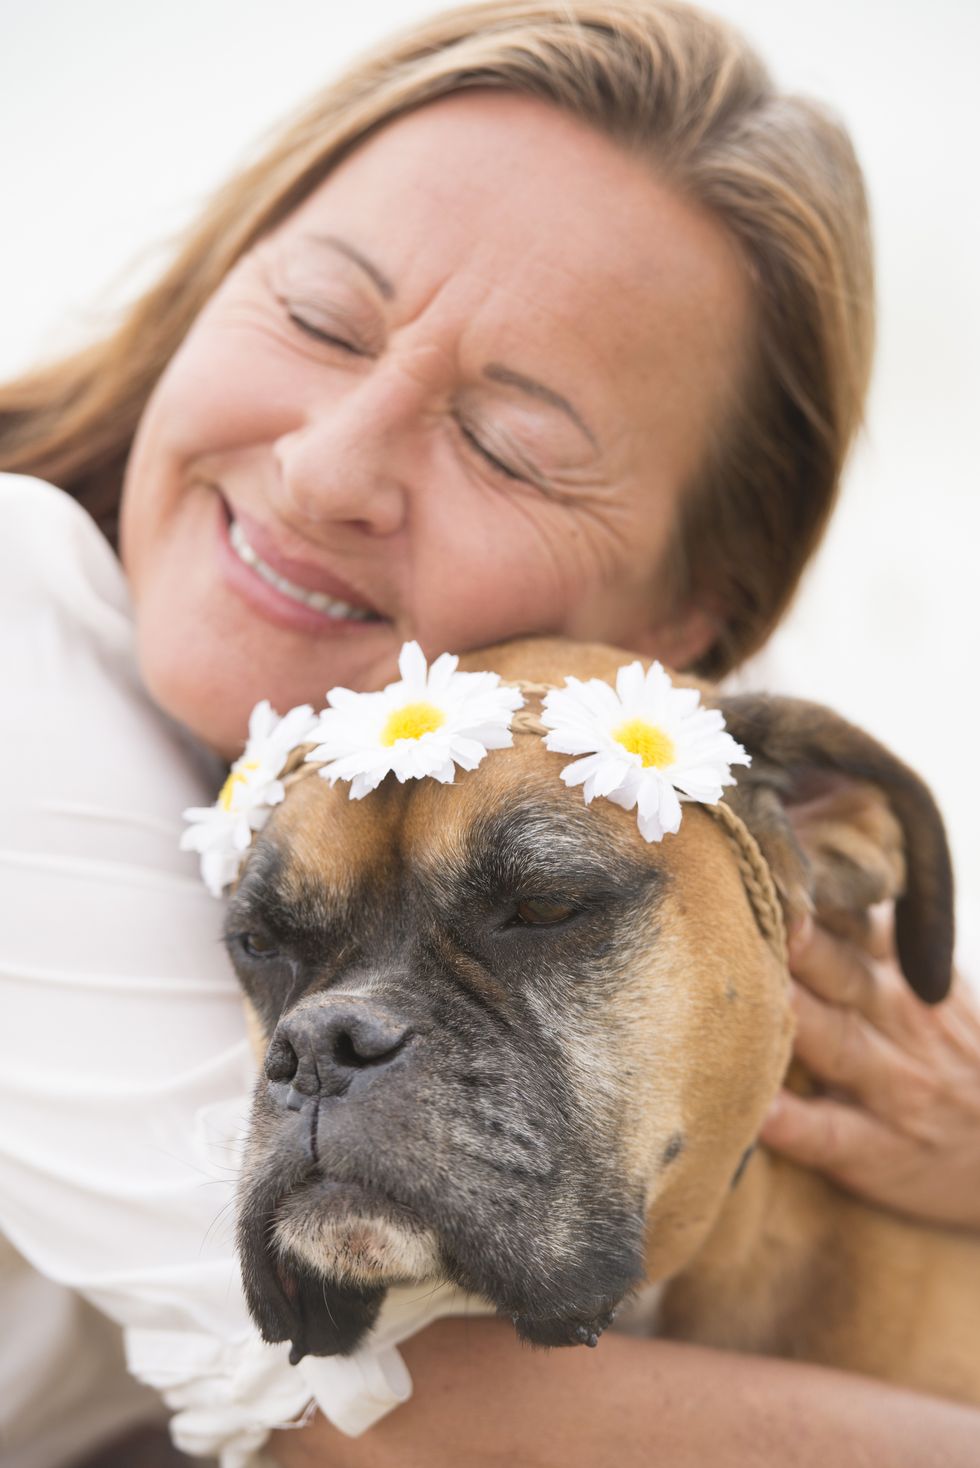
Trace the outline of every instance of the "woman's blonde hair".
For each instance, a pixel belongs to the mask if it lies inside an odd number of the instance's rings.
[[[294,209],[360,141],[409,109],[466,88],[491,87],[546,98],[648,160],[681,194],[711,211],[740,249],[754,292],[755,328],[737,409],[707,445],[696,483],[688,486],[668,565],[675,602],[713,608],[723,625],[698,670],[717,677],[762,644],[786,607],[830,516],[846,454],[861,419],[873,342],[872,268],[866,202],[860,171],[845,131],[819,105],[775,91],[761,62],[740,36],[719,20],[673,0],[489,0],[440,14],[376,49],[318,95],[258,157],[215,195],[160,281],[140,298],[111,335],[57,363],[36,370],[0,390],[0,467],[53,480],[77,497],[112,536],[125,464],[137,423],[154,385],[210,295],[242,254]]]

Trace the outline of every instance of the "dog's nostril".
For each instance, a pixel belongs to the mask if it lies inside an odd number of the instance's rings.
[[[294,1079],[298,1066],[298,1056],[291,1043],[282,1034],[277,1034],[269,1046],[265,1061],[265,1074],[269,1081],[288,1081]]]
[[[337,1066],[342,1068],[357,1069],[387,1064],[404,1045],[407,1031],[397,1032],[387,1027],[353,1026],[334,1035],[332,1057]]]

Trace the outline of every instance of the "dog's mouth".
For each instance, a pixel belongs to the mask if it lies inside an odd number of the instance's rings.
[[[238,1236],[244,1286],[253,1317],[266,1340],[292,1342],[292,1356],[350,1354],[374,1326],[388,1287],[450,1284],[487,1302],[512,1322],[521,1338],[539,1345],[595,1344],[619,1303],[644,1276],[645,1195],[623,1179],[618,1157],[568,1122],[567,1109],[556,1102],[553,1075],[535,1085],[503,1056],[490,1085],[461,1087],[457,1072],[474,1075],[474,1061],[419,1047],[382,1069],[351,1065],[343,1093],[308,1095],[292,1107],[271,1082],[257,1087],[247,1170],[240,1196]],[[320,1070],[328,1071],[333,1052],[325,1049]]]
[[[348,1288],[331,1281],[329,1295],[321,1275],[280,1258],[275,1266],[276,1280],[288,1305],[281,1329],[266,1338],[290,1341],[289,1363],[296,1366],[306,1355],[325,1356],[351,1353],[374,1324],[384,1298],[385,1289]]]
[[[639,1218],[623,1214],[605,1234],[610,1244],[601,1253],[565,1261],[546,1279],[539,1262],[525,1256],[520,1234],[509,1248],[491,1247],[478,1229],[460,1231],[444,1220],[438,1229],[413,1208],[357,1183],[331,1181],[313,1173],[276,1189],[252,1189],[238,1225],[243,1278],[251,1311],[266,1341],[291,1343],[290,1360],[294,1365],[305,1356],[347,1355],[357,1349],[375,1324],[389,1286],[444,1281],[482,1297],[512,1321],[519,1336],[535,1346],[594,1345],[611,1322],[620,1301],[634,1288],[642,1275]]]
[[[388,1207],[365,1189],[327,1183],[313,1175],[279,1191],[254,1190],[239,1221],[238,1238],[244,1286],[251,1312],[267,1342],[291,1341],[290,1362],[295,1365],[306,1355],[326,1356],[353,1352],[374,1324],[391,1280],[383,1278],[382,1240]],[[334,1256],[316,1257],[315,1245],[332,1228],[335,1238]],[[310,1194],[334,1192],[334,1208],[313,1206]],[[345,1250],[359,1268],[335,1267]]]
[[[272,1245],[281,1258],[297,1258],[325,1278],[365,1287],[429,1281],[440,1272],[438,1244],[434,1233],[413,1208],[360,1183],[317,1177],[279,1200],[272,1225]]]

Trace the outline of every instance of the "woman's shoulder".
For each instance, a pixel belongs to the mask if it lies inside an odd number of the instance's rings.
[[[124,574],[116,556],[86,512],[70,495],[48,483],[26,476],[4,474],[0,476],[0,679],[11,714],[5,733],[12,747],[29,766],[33,750],[52,742],[62,750],[61,764],[71,762],[72,743],[83,741],[88,724],[105,725],[105,745],[110,746],[120,722],[119,704],[135,710],[146,701],[138,679],[134,627]]]
[[[123,570],[116,556],[89,515],[73,497],[52,484],[30,476],[0,473],[0,596],[6,613],[21,618],[40,602],[49,610],[62,608],[74,618],[86,622],[94,620],[101,634],[115,641],[129,642],[131,635],[129,600]]]
[[[40,480],[0,474],[0,680],[5,704],[4,759],[18,770],[18,780],[0,793],[0,808],[9,829],[21,830],[26,845],[35,846],[42,828],[52,827],[52,810],[110,809],[126,815],[125,825],[168,826],[167,843],[176,847],[181,809],[213,797],[217,766],[154,705],[140,679],[134,623],[124,574],[117,557],[85,510],[66,493]],[[124,848],[121,819],[109,832],[103,819],[101,839],[91,822],[73,835],[90,852],[112,837]]]

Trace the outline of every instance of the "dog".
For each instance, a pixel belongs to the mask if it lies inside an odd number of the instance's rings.
[[[728,697],[687,677],[753,758],[718,807],[687,803],[678,833],[647,845],[629,814],[603,799],[588,806],[558,778],[565,757],[547,751],[536,721],[541,692],[571,676],[609,680],[631,656],[613,648],[529,639],[462,659],[464,669],[492,669],[528,693],[513,742],[449,784],[389,779],[357,802],[295,757],[286,795],[253,846],[228,908],[225,941],[243,987],[262,1073],[257,1083],[239,1199],[238,1243],[249,1306],[265,1339],[292,1342],[291,1358],[352,1352],[368,1335],[389,1285],[450,1280],[512,1319],[520,1338],[539,1345],[595,1344],[622,1302],[659,1283],[659,1336],[834,1365],[966,1402],[980,1403],[980,1239],[885,1212],[756,1145],[761,1122],[791,1063],[792,1028],[784,928],[811,907],[837,931],[859,932],[870,904],[895,898],[897,947],[907,979],[927,1003],[942,999],[951,979],[952,877],[942,822],[925,784],[871,738],[821,706],[758,696]],[[800,801],[812,812],[801,846],[789,816]],[[816,1089],[793,1061],[790,1084]]]

